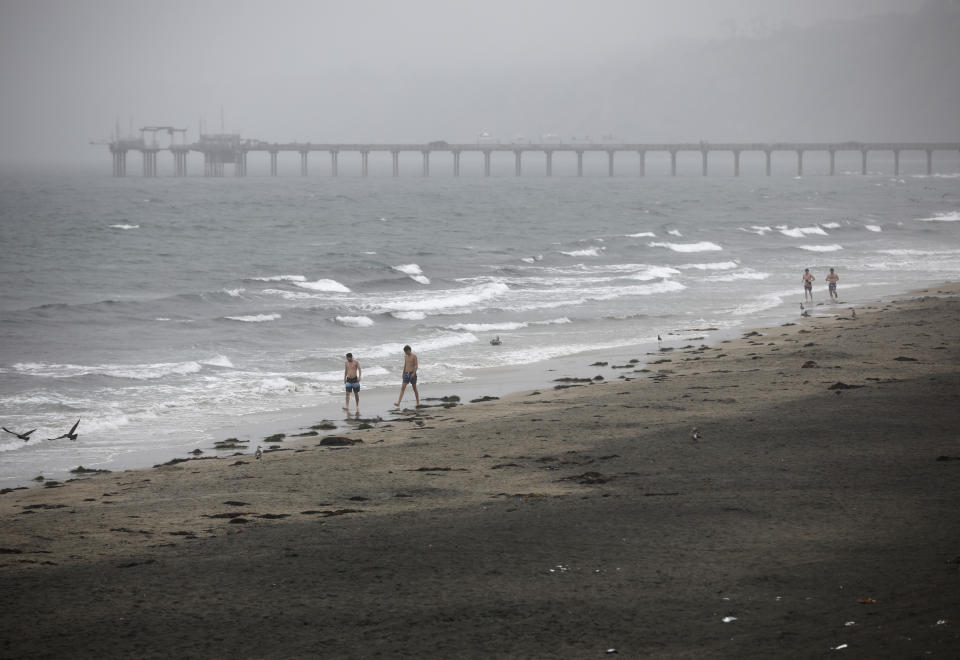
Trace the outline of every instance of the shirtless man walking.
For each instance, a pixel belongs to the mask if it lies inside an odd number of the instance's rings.
[[[402,378],[402,384],[399,396],[395,406],[399,407],[405,391],[407,384],[411,385],[416,398],[416,406],[420,405],[417,383],[418,359],[416,354],[412,353],[411,347],[407,344],[403,349],[405,355]]]
[[[358,361],[354,359],[352,353],[347,353],[346,356],[344,376],[344,380],[346,391],[345,405],[343,409],[349,413],[350,399],[351,390],[354,394],[356,403],[356,411],[359,415],[359,400],[360,382],[362,370]]]
[[[810,303],[813,301],[812,284],[815,278],[808,268],[805,268],[802,279],[804,290],[804,298],[805,302],[809,298]]]
[[[829,294],[832,300],[837,300],[838,296],[837,291],[837,284],[839,277],[835,272],[834,268],[830,268],[830,272],[825,278],[828,285]]]

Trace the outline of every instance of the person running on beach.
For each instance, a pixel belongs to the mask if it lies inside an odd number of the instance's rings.
[[[416,354],[412,353],[411,347],[408,345],[402,347],[405,355],[402,378],[402,384],[399,396],[395,406],[399,407],[405,391],[407,384],[411,385],[416,398],[416,406],[420,405],[417,383],[418,359]]]
[[[346,393],[345,405],[343,409],[349,413],[351,390],[354,394],[356,403],[356,411],[359,415],[359,401],[360,381],[362,374],[362,370],[358,361],[354,359],[352,353],[347,353],[346,356],[344,378]]]
[[[815,278],[808,268],[805,268],[804,273],[802,277],[802,281],[804,289],[804,298],[805,302],[809,298],[810,303],[813,301],[812,284]]]
[[[837,289],[837,283],[840,277],[835,273],[834,268],[830,268],[830,272],[825,278],[828,285],[829,294],[832,300],[836,300],[838,298]]]

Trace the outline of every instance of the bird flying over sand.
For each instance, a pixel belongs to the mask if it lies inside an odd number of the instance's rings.
[[[76,441],[78,434],[75,432],[80,422],[80,418],[77,421],[70,430],[70,431],[60,436],[55,438],[51,438],[50,440],[57,440],[65,438],[69,439],[72,441]]]
[[[14,435],[25,442],[30,440],[29,436],[38,429],[34,429],[23,433],[19,433],[10,430],[5,427],[0,427],[1,428],[8,433]]]

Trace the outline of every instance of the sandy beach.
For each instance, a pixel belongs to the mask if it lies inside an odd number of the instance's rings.
[[[435,400],[349,432],[262,442],[264,458],[255,460],[252,445],[227,458],[196,458],[149,469],[92,475],[0,494],[0,571],[5,614],[0,619],[0,656],[7,658],[300,658],[585,658],[602,656],[683,658],[858,657],[957,657],[960,645],[960,285],[946,284],[857,307],[821,305],[814,315],[709,346],[665,342],[660,352],[622,364],[584,364],[577,379],[487,402],[455,405]]]

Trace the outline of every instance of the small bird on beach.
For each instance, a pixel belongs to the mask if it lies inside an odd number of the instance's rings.
[[[694,427],[691,432],[691,439],[696,442],[696,441],[700,441],[701,437],[700,433],[696,427]]]
[[[50,440],[57,440],[65,438],[69,439],[72,441],[76,441],[78,437],[76,430],[80,422],[80,418],[77,421],[70,430],[70,431],[58,437],[49,439]]]
[[[662,340],[661,335],[659,334],[657,335],[658,347],[660,347]]]
[[[490,344],[495,346],[500,345],[502,343],[498,335],[496,337],[490,340]]]
[[[801,304],[800,302],[801,316],[806,317],[810,316],[809,311],[810,310],[806,310],[802,302]]]
[[[261,446],[258,446],[255,452],[255,459],[259,461],[262,457],[262,450]]]
[[[5,427],[0,427],[1,428],[8,433],[14,435],[25,442],[30,440],[29,436],[38,429],[34,429],[23,433],[18,433],[10,430]]]
[[[851,312],[852,316],[851,318],[855,320],[857,318],[855,309],[853,308],[851,308]]]

